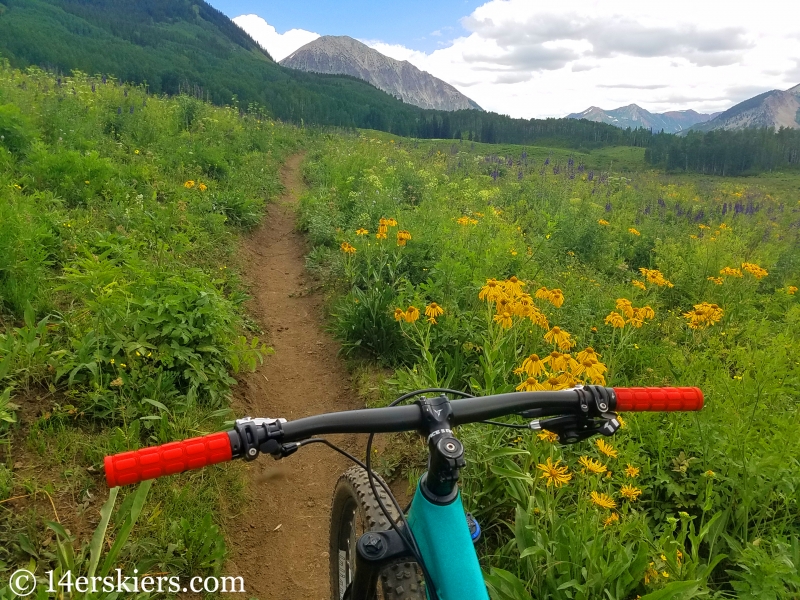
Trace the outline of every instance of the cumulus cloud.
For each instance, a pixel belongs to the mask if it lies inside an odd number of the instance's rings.
[[[275,61],[280,61],[302,46],[318,38],[320,34],[300,29],[291,29],[282,34],[278,33],[276,29],[260,16],[253,14],[237,16],[233,21],[247,33],[263,48],[270,54]]]
[[[751,5],[723,0],[671,0],[668,10],[662,4],[637,0],[574,0],[560,4],[515,0],[490,0],[461,19],[462,32],[443,27],[436,38],[440,48],[427,53],[402,45],[362,39],[366,44],[395,59],[405,60],[460,89],[484,108],[520,118],[562,116],[594,105],[609,109],[634,103],[653,111],[693,109],[706,113],[724,110],[754,94],[769,89],[785,89],[800,82],[800,24],[787,16],[785,0],[760,0],[757,11]]]

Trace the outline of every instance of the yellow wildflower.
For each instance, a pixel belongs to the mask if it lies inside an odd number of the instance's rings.
[[[135,149],[134,152],[134,154],[139,155],[140,153],[141,152],[137,149]]]
[[[710,276],[706,278],[708,279],[707,280],[712,282],[716,285],[723,285],[725,280],[721,277],[716,277]]]
[[[503,290],[499,283],[496,279],[492,278],[487,280],[486,285],[481,288],[478,296],[480,300],[485,300],[489,302],[493,302],[503,295]]]
[[[715,472],[712,470],[707,470],[704,474],[706,477],[713,478],[715,477]]]
[[[396,321],[399,321],[404,320],[405,315],[405,311],[404,310],[400,308],[396,308],[394,312],[394,317]]]
[[[511,312],[506,311],[505,312],[496,314],[493,320],[496,322],[500,323],[501,327],[505,329],[511,328],[513,324]]]
[[[630,501],[636,501],[642,493],[641,489],[631,485],[625,483],[620,490],[620,494],[626,498]]]
[[[198,185],[198,189],[202,192],[206,191],[208,189],[206,184],[202,183],[199,183]]]
[[[670,281],[666,279],[660,271],[656,269],[648,269],[643,267],[639,269],[639,270],[646,279],[651,283],[653,283],[661,287],[668,287],[672,288],[674,286]]]
[[[537,354],[532,354],[524,360],[521,367],[524,372],[533,377],[537,377],[545,373],[545,364]]]
[[[537,468],[542,471],[541,477],[547,480],[547,486],[553,485],[556,487],[560,487],[569,482],[572,478],[572,474],[568,473],[568,466],[559,466],[560,460],[557,460],[555,464],[552,463],[552,459],[548,457],[545,464],[537,464]]]
[[[581,456],[579,459],[579,463],[586,468],[586,470],[590,472],[595,474],[599,474],[603,473],[607,471],[607,467],[598,461],[587,456]]]
[[[585,349],[577,354],[576,358],[579,362],[588,359],[598,359],[601,355],[595,351],[593,347],[590,346]]]
[[[601,508],[610,509],[616,508],[617,504],[611,497],[604,493],[599,493],[596,491],[592,491],[590,495],[591,501],[599,507]]]
[[[642,234],[639,231],[634,228],[630,228],[628,229],[629,233],[630,233],[637,236],[639,236]]]
[[[537,434],[538,439],[551,443],[555,443],[559,441],[559,437],[555,432],[544,430]]]
[[[603,226],[609,226],[610,223],[607,221],[603,219],[599,219],[597,223]]]
[[[632,478],[637,478],[640,473],[640,469],[630,464],[626,464],[628,465],[624,471],[627,477]]]
[[[399,230],[396,237],[398,246],[405,246],[407,242],[412,239],[411,235],[408,231],[404,230]]]
[[[189,180],[184,183],[184,187],[188,189],[195,187],[195,181],[193,180]]]
[[[618,513],[614,512],[610,515],[610,516],[605,519],[604,518],[603,524],[604,528],[609,526],[619,521],[619,517]]]
[[[742,277],[742,273],[740,269],[731,268],[727,266],[720,270],[720,274],[722,275],[741,278]]]
[[[704,302],[694,306],[693,310],[683,314],[684,318],[688,320],[688,326],[692,329],[704,329],[719,322],[722,318],[725,312],[716,304],[711,304]]]
[[[638,280],[632,280],[632,285],[644,291],[646,291],[646,286],[642,281]]]
[[[596,444],[600,452],[612,458],[617,458],[618,453],[611,445],[607,443],[602,439],[597,439]]]
[[[430,315],[427,319],[427,322],[432,325],[436,325],[438,323],[435,317],[430,317]]]
[[[543,389],[543,388],[537,379],[533,377],[529,377],[522,381],[515,389],[518,391],[524,391],[528,392],[533,391],[539,391]]]
[[[758,264],[744,262],[746,263],[742,263],[742,269],[752,274],[755,278],[759,280],[764,277],[768,275],[768,271],[757,265]]]
[[[398,224],[397,220],[393,218],[388,218],[390,219],[386,219],[386,225],[390,227],[396,227]]]
[[[440,316],[445,312],[436,302],[432,302],[426,306],[425,312],[425,316],[435,318]]]
[[[343,242],[340,247],[342,251],[343,252],[347,254],[353,254],[356,252],[356,248],[351,245],[347,242]]]
[[[376,235],[376,239],[381,239],[385,240],[388,237],[386,232],[378,232]]]
[[[634,309],[630,300],[623,298],[619,298],[616,302],[616,308],[622,312],[627,318],[631,319],[635,317]]]
[[[790,295],[793,295],[798,291],[798,287],[797,286],[793,286],[789,285],[787,289],[787,293]]]
[[[561,350],[569,350],[576,343],[571,339],[571,335],[557,326],[555,326],[544,335],[544,339],[549,343],[558,345]]]
[[[503,283],[505,290],[509,292],[513,296],[518,296],[523,293],[522,288],[526,285],[525,282],[520,281],[516,276],[512,276],[507,280]]]
[[[420,313],[418,309],[411,304],[404,314],[404,318],[406,322],[411,323],[415,322],[419,319]]]
[[[363,228],[360,228],[356,230],[356,235],[361,236],[370,234],[369,233],[369,231],[367,229]]]
[[[605,323],[615,328],[623,328],[625,324],[625,320],[618,312],[612,311],[605,319]]]

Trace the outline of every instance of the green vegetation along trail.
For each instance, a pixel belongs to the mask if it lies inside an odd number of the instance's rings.
[[[320,294],[311,293],[305,269],[306,246],[302,234],[295,230],[295,207],[302,184],[300,169],[302,155],[293,155],[284,165],[281,176],[286,191],[269,209],[265,220],[243,245],[245,268],[253,297],[251,311],[262,326],[275,353],[254,373],[243,380],[238,395],[237,414],[294,419],[318,413],[357,408],[358,402],[349,386],[349,378],[344,365],[337,356],[338,345],[323,329]],[[228,568],[230,575],[243,575],[248,595],[262,600],[292,598],[323,599],[329,598],[328,557],[327,553],[330,498],[339,474],[349,466],[343,458],[321,445],[313,445],[280,462],[263,456],[248,465],[249,501],[228,531],[231,552]],[[355,440],[340,437],[336,442],[352,449]]]

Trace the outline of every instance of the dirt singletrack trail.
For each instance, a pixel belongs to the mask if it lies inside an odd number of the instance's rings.
[[[363,407],[349,385],[350,379],[342,361],[337,356],[339,346],[323,329],[322,299],[309,291],[304,259],[307,249],[303,236],[295,230],[295,208],[303,186],[301,174],[302,155],[294,155],[287,160],[280,174],[286,192],[270,205],[262,224],[243,244],[246,277],[251,286],[251,311],[265,331],[265,340],[275,351],[256,372],[243,378],[237,393],[237,412],[256,417],[282,417],[290,420],[319,413]],[[335,484],[340,474],[350,466],[344,458],[320,444],[301,449],[295,454],[278,462],[265,455],[247,465],[249,502],[233,527],[228,528],[230,555],[227,574],[243,576],[248,597],[261,600],[330,599],[328,557],[329,506]],[[331,436],[336,443],[360,454],[353,436]]]

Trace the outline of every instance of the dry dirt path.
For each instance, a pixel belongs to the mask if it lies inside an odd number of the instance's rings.
[[[295,230],[295,207],[303,184],[300,173],[301,155],[289,157],[280,175],[286,190],[279,200],[269,205],[268,213],[261,225],[243,244],[246,276],[252,287],[252,312],[266,333],[266,342],[276,350],[255,373],[245,378],[239,387],[237,412],[260,417],[283,417],[290,420],[314,414],[360,407],[350,387],[348,373],[337,355],[338,345],[323,329],[321,297],[310,292],[304,265],[306,246],[303,236]],[[312,445],[279,462],[263,456],[247,466],[249,504],[229,530],[229,575],[243,575],[248,596],[264,600],[309,599],[329,599],[328,545],[329,505],[336,479],[349,465],[341,456],[320,445]],[[334,441],[354,451],[355,439],[338,437]]]

